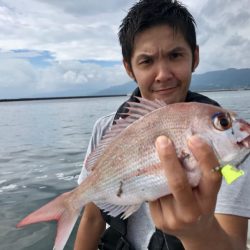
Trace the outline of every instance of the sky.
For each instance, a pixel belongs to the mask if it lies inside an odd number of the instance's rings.
[[[130,0],[9,0],[0,0],[0,99],[42,96],[46,96],[52,93],[62,93],[74,88],[81,96],[97,89],[103,89],[130,81],[123,67],[120,46],[118,41],[117,34],[121,21],[129,9],[136,1]],[[250,0],[242,0],[238,1],[232,0],[183,0],[182,3],[192,12],[197,24],[197,40],[200,50],[200,63],[195,73],[199,74],[205,72],[231,68],[250,68]]]

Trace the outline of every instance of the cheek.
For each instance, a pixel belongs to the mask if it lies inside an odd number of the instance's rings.
[[[154,80],[154,79],[153,75],[149,72],[143,71],[145,72],[134,72],[134,73],[136,80],[137,83],[140,87],[145,89],[149,87],[153,84]]]
[[[183,87],[185,86],[189,86],[189,84],[191,80],[192,71],[191,71],[189,67],[181,67],[183,68],[179,67],[181,68],[176,68],[176,75],[178,79],[182,82]]]

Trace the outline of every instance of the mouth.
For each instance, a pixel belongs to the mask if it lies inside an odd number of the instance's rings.
[[[237,119],[236,122],[236,126],[234,130],[237,140],[237,144],[240,146],[248,148],[250,148],[250,124],[247,122],[241,119]]]
[[[240,165],[244,163],[246,159],[250,156],[250,135],[246,135],[248,136],[245,136],[245,138],[243,138],[239,141],[237,141],[237,145],[241,148],[241,150],[238,155],[237,159],[233,163],[234,166],[238,168],[239,166]]]
[[[177,87],[178,86],[172,86],[170,87],[165,88],[155,89],[153,91],[154,93],[158,93],[161,94],[170,92],[174,91]]]
[[[244,138],[240,141],[237,142],[238,145],[242,147],[250,148],[250,135]]]

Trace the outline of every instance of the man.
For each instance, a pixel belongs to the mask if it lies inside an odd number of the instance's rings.
[[[170,187],[172,194],[149,203],[150,212],[146,203],[138,211],[129,217],[126,223],[126,233],[122,237],[122,241],[129,242],[130,248],[125,248],[138,250],[151,249],[222,250],[246,250],[247,228],[248,218],[250,213],[247,209],[237,208],[235,200],[223,195],[216,208],[217,195],[220,189],[221,179],[220,173],[211,171],[218,163],[216,156],[210,147],[198,137],[194,136],[188,142],[189,146],[200,165],[202,172],[202,178],[198,187],[193,190],[189,184],[184,171],[176,155],[172,142],[165,137],[161,136],[156,140],[156,147]],[[137,82],[138,88],[131,97],[131,101],[135,95],[140,95],[144,98],[151,100],[158,99],[164,101],[168,104],[189,101],[205,102],[217,105],[213,101],[205,97],[188,91],[192,73],[199,64],[199,49],[196,42],[195,22],[188,10],[177,1],[167,0],[141,0],[132,7],[120,26],[119,37],[122,50],[124,66],[129,76]],[[100,238],[105,230],[105,223],[101,211],[92,203],[85,207],[77,235],[75,246],[76,250],[84,249],[88,250],[97,249]],[[114,118],[114,113],[98,120],[94,128],[87,155],[95,148],[101,137],[112,125]],[[126,249],[108,247],[109,241],[116,237],[114,233],[110,238],[103,238],[103,249]],[[88,172],[83,168],[79,181],[81,181]],[[223,201],[225,197],[230,200],[226,209]],[[250,207],[250,203],[246,199],[245,208]],[[125,104],[119,109],[124,111]],[[240,184],[237,188],[243,188]],[[153,233],[157,227],[157,233]]]

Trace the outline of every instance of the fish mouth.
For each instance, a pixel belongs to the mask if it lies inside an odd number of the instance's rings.
[[[236,119],[236,123],[232,131],[235,136],[238,139],[236,139],[238,147],[240,147],[241,151],[238,156],[237,159],[240,159],[236,162],[235,166],[237,167],[240,165],[249,157],[250,153],[250,124],[244,120],[240,119]]]
[[[250,148],[250,135],[246,137],[242,140],[237,142],[238,145],[242,147]]]
[[[235,127],[234,125],[232,131],[235,135],[237,139],[237,144],[241,147],[250,148],[250,124],[247,122],[241,119],[236,119]]]

